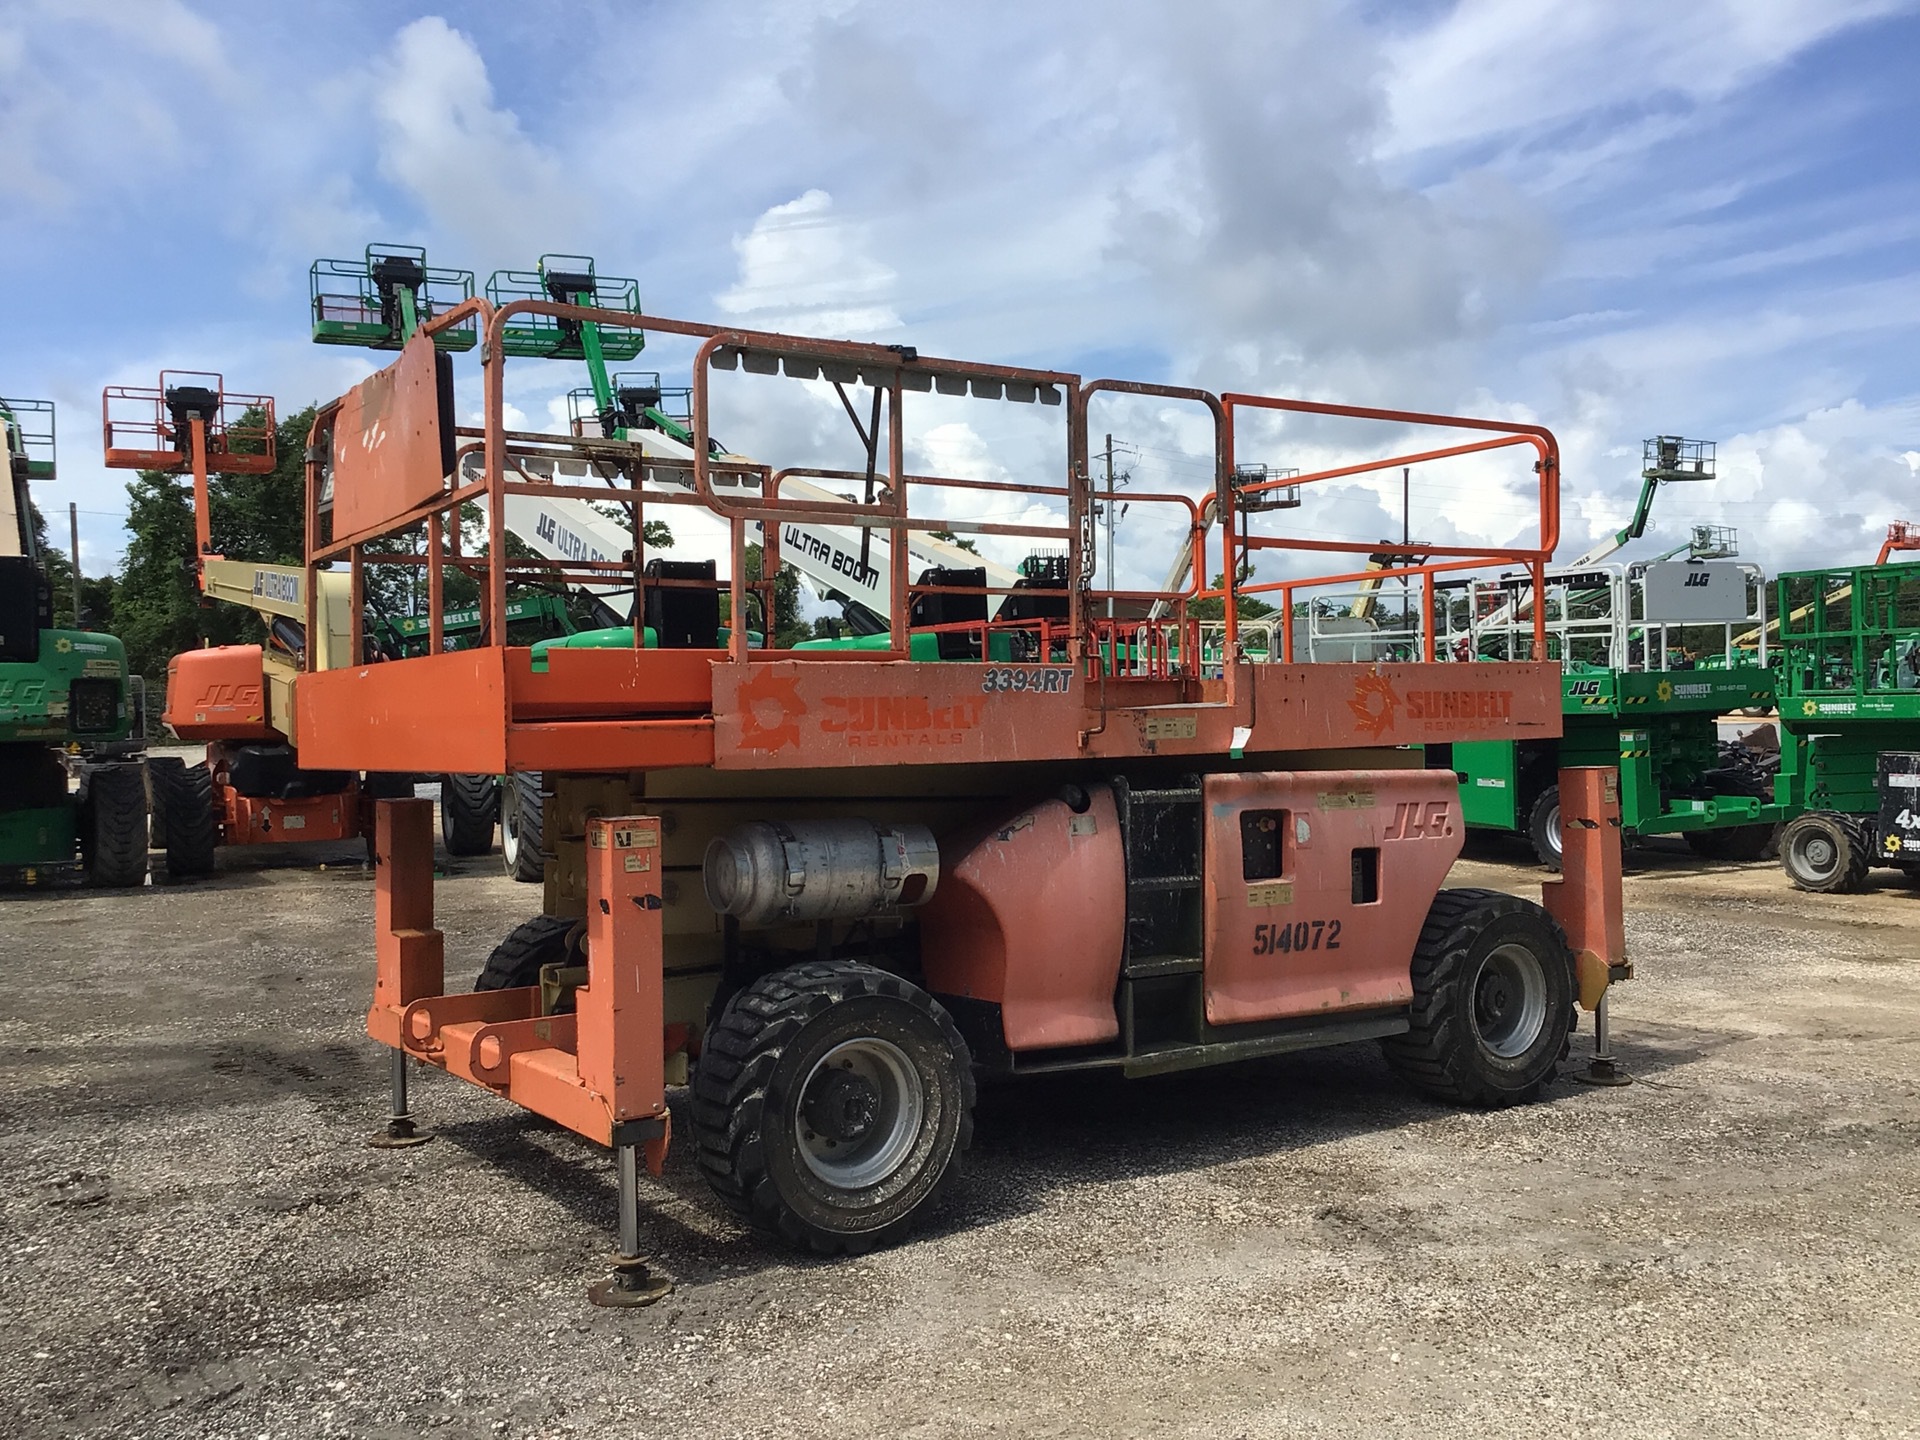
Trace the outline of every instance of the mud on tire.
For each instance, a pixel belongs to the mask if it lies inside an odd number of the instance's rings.
[[[692,1118],[699,1166],[721,1201],[755,1229],[823,1254],[860,1253],[898,1238],[949,1189],[970,1141],[975,1087],[967,1046],[944,1008],[916,985],[856,962],[832,961],[795,966],[763,977],[736,994],[706,1039],[693,1082]]]
[[[1409,1032],[1382,1041],[1387,1060],[1405,1079],[1429,1095],[1465,1105],[1496,1108],[1532,1100],[1552,1080],[1567,1048],[1575,1001],[1574,961],[1561,928],[1542,907],[1516,897],[1481,889],[1452,889],[1436,895],[1416,945],[1411,968],[1413,995]]]

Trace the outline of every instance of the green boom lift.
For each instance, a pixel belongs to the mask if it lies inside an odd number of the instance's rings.
[[[1546,571],[1547,653],[1562,662],[1564,731],[1560,739],[1524,742],[1484,741],[1429,747],[1427,763],[1459,773],[1464,818],[1471,827],[1525,833],[1543,864],[1558,869],[1561,846],[1557,772],[1562,765],[1618,767],[1623,826],[1634,836],[1679,835],[1704,858],[1760,860],[1795,807],[1778,797],[1768,757],[1720,741],[1718,718],[1728,712],[1772,707],[1775,681],[1766,656],[1766,583],[1755,568],[1734,563],[1736,539],[1724,526],[1697,526],[1689,544],[1632,566],[1600,563],[1644,532],[1653,496],[1662,483],[1709,480],[1715,476],[1714,444],[1663,435],[1644,442],[1641,493],[1631,523],[1568,567]],[[1532,585],[1527,576],[1442,582],[1437,648],[1456,660],[1532,658]],[[1757,637],[1757,653],[1741,647]]]
[[[0,878],[27,883],[81,877],[97,887],[139,886],[147,876],[148,814],[142,693],[118,638],[77,629],[53,628],[51,591],[34,532],[30,482],[54,477],[54,414],[51,402],[0,399],[0,570]]]
[[[317,343],[398,351],[425,322],[475,295],[474,272],[429,266],[424,248],[373,244],[359,260],[321,259],[311,269],[312,339]],[[494,823],[500,822],[506,870],[520,880],[539,880],[544,866],[540,805],[541,778],[449,775],[442,778],[441,810],[443,839],[452,854],[481,854],[491,847]],[[502,345],[509,355],[586,361],[592,381],[596,415],[613,416],[618,404],[607,362],[630,360],[642,350],[645,336],[639,330],[524,312],[509,319]],[[637,280],[600,276],[589,256],[542,255],[534,271],[499,270],[488,280],[484,294],[496,307],[525,298],[640,313]],[[508,622],[548,638],[535,646],[536,664],[543,663],[547,644],[631,644],[631,631],[618,625],[622,616],[592,596],[600,628],[577,632],[562,597],[531,592],[510,599]],[[377,641],[390,654],[417,653],[427,642],[426,630],[405,617],[381,617],[373,626]],[[469,320],[434,332],[435,346],[448,351],[468,350],[478,341],[478,324]],[[513,512],[540,504],[513,497],[508,527],[536,547],[540,539],[538,516],[523,517]],[[467,615],[455,611],[445,618],[449,645],[479,631],[479,610]],[[636,410],[635,426],[649,422]]]

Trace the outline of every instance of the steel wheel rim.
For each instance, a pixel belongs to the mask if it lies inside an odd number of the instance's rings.
[[[1545,833],[1549,849],[1556,860],[1563,858],[1564,846],[1560,804],[1556,801],[1549,810],[1545,827]]]
[[[1546,1021],[1548,1002],[1546,973],[1541,961],[1531,948],[1516,942],[1497,946],[1482,963],[1471,986],[1471,1016],[1477,1038],[1488,1052],[1501,1059],[1514,1059],[1524,1054],[1535,1044]]]
[[[520,843],[518,833],[518,806],[504,801],[501,825],[502,852],[505,863],[510,868],[517,864]]]
[[[799,1088],[792,1120],[800,1154],[812,1174],[838,1190],[864,1190],[885,1181],[902,1168],[918,1141],[926,1111],[925,1094],[919,1073],[901,1048],[879,1037],[861,1037],[836,1045],[816,1062]],[[870,1101],[872,1118],[857,1134],[836,1136],[819,1124],[822,1113],[844,1097],[854,1109]]]
[[[1820,881],[1828,880],[1839,868],[1839,847],[1831,837],[1817,830],[1808,830],[1795,837],[1793,851],[1798,867],[1807,878]]]

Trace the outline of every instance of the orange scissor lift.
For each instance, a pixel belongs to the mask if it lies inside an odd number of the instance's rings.
[[[371,564],[425,565],[433,633],[428,655],[303,675],[296,703],[308,763],[347,769],[548,774],[546,912],[502,943],[471,994],[449,986],[434,908],[430,804],[402,799],[378,805],[373,1037],[394,1050],[391,1144],[418,1142],[406,1097],[408,1060],[444,1069],[617,1151],[620,1258],[595,1300],[642,1304],[667,1286],[639,1257],[638,1166],[665,1162],[671,1085],[688,1081],[696,1160],[720,1198],[753,1227],[825,1253],[857,1251],[899,1235],[943,1190],[969,1140],[975,1078],[1109,1067],[1135,1076],[1371,1038],[1416,1087],[1459,1103],[1497,1105],[1533,1098],[1565,1058],[1578,1006],[1597,1011],[1595,1079],[1607,1078],[1607,985],[1624,977],[1617,800],[1610,771],[1565,771],[1566,869],[1537,904],[1492,892],[1441,888],[1463,841],[1455,776],[1420,768],[1420,742],[1556,736],[1562,719],[1557,663],[1435,663],[1432,579],[1443,572],[1519,563],[1538,579],[1558,537],[1558,449],[1541,427],[1141,384],[923,357],[911,348],[802,338],[529,301],[472,301],[430,321],[393,364],[319,412],[308,454],[309,570],[344,565],[359,597]],[[1284,512],[1236,478],[1235,446],[1269,432],[1276,417],[1446,441],[1272,482],[1297,487],[1419,464],[1523,462],[1540,511],[1538,537],[1522,549],[1424,545],[1425,563],[1238,583],[1244,560],[1370,554],[1379,544],[1264,533]],[[765,544],[760,577],[775,576],[784,519],[890,535],[936,529],[1061,548],[1006,591],[907,570],[907,546],[891,545],[887,648],[763,648],[752,633],[749,543]],[[692,447],[508,431],[502,420],[508,326],[634,325],[692,348]],[[1097,584],[1087,450],[1091,414],[1126,397],[1196,409],[1212,427],[1214,494],[1128,494],[1170,516],[1168,545],[1192,547],[1184,582],[1159,592]],[[853,474],[743,460],[709,443],[711,389],[779,378],[872,395],[865,492],[839,505],[781,498],[786,478]],[[470,516],[497,537],[514,493],[618,501],[634,523],[696,506],[728,527],[731,565],[649,567],[643,548],[570,566],[479,552]],[[471,574],[499,638],[511,586],[557,577],[575,584],[627,577],[650,621],[626,645],[531,652],[494,643],[442,654],[443,575]],[[1062,451],[1031,481],[908,472],[907,410],[961,400],[1058,407]],[[1426,610],[1419,659],[1296,664],[1293,617],[1338,586],[1370,587],[1402,579]],[[468,322],[482,330],[484,425],[457,428],[433,330]],[[1278,654],[1254,664],[1238,644],[1239,609],[1253,593],[1279,603]],[[1203,664],[1193,603],[1222,602],[1228,659]]]

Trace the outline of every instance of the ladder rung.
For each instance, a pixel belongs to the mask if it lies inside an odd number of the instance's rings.
[[[1129,877],[1127,887],[1130,892],[1153,891],[1167,891],[1196,888],[1202,883],[1202,876],[1193,875],[1189,876],[1165,876]]]
[[[1128,978],[1138,979],[1185,973],[1196,973],[1202,971],[1204,963],[1202,957],[1179,955],[1157,955],[1127,959],[1122,973]]]

